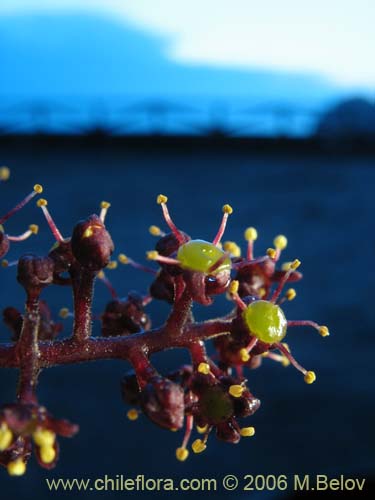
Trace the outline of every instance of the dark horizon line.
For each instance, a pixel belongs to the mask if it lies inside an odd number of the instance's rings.
[[[220,150],[233,150],[268,153],[331,154],[375,155],[375,137],[365,137],[353,136],[325,138],[314,136],[300,138],[283,136],[233,136],[217,131],[203,135],[183,135],[155,133],[151,134],[140,134],[112,135],[107,131],[98,129],[88,133],[76,134],[47,133],[43,132],[30,134],[10,133],[0,132],[0,147],[9,146],[38,148],[61,147],[79,147],[129,149],[141,149],[146,148],[160,150],[171,149],[171,150],[191,148],[195,149],[212,148]]]

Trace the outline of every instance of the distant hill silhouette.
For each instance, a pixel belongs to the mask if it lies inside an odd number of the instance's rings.
[[[348,138],[365,140],[368,139],[375,139],[375,103],[359,97],[354,97],[339,103],[325,113],[322,117],[317,128],[317,135],[324,138],[329,138],[344,139]]]
[[[58,13],[54,14],[9,15],[0,17],[0,97],[3,103],[14,98],[33,99],[77,96],[114,98],[118,96],[165,97],[223,98],[236,97],[252,100],[283,100],[307,104],[324,102],[337,95],[337,88],[323,79],[313,75],[260,70],[240,70],[208,67],[201,65],[183,65],[172,61],[166,56],[168,40],[131,27],[113,18],[81,14]]]

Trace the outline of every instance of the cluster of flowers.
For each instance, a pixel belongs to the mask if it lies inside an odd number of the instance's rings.
[[[26,292],[25,312],[21,312],[10,306],[3,311],[4,322],[12,332],[12,342],[0,345],[0,366],[19,369],[19,382],[15,402],[0,407],[0,462],[11,475],[23,475],[33,448],[38,464],[48,469],[55,466],[59,455],[59,447],[55,436],[72,437],[78,430],[78,426],[53,417],[37,400],[36,387],[40,371],[51,366],[89,360],[118,358],[130,362],[132,370],[125,375],[121,383],[121,391],[124,401],[131,406],[127,413],[129,420],[136,420],[141,412],[158,425],[172,431],[185,429],[181,445],[176,450],[177,459],[184,462],[189,454],[188,444],[194,429],[201,435],[190,444],[194,454],[205,451],[209,435],[213,430],[219,439],[232,443],[255,434],[253,426],[240,426],[239,419],[253,415],[261,403],[249,390],[243,368],[253,369],[259,367],[264,357],[280,362],[285,366],[291,363],[301,372],[307,385],[315,381],[315,372],[304,369],[294,358],[284,340],[288,327],[307,326],[315,328],[322,337],[329,335],[328,328],[311,321],[287,321],[281,305],[297,296],[293,287],[284,291],[285,284],[301,280],[298,259],[278,267],[281,254],[287,245],[286,236],[278,235],[264,256],[254,258],[253,247],[258,232],[250,226],[245,232],[247,247],[243,256],[238,245],[231,241],[222,242],[227,220],[233,210],[229,205],[223,205],[223,217],[218,231],[212,242],[192,238],[174,224],[167,208],[167,196],[159,195],[156,202],[161,206],[169,232],[165,233],[156,226],[150,226],[150,233],[158,238],[155,249],[147,253],[147,258],[159,265],[158,269],[141,264],[120,253],[118,261],[150,273],[153,280],[146,296],[134,292],[120,299],[104,271],[117,267],[117,261],[110,260],[115,247],[104,223],[110,203],[102,202],[100,214],[91,216],[74,227],[71,237],[64,239],[49,213],[46,200],[41,198],[36,202],[44,214],[56,242],[46,256],[26,254],[14,262],[2,261],[5,267],[17,266],[17,279]],[[60,317],[74,316],[73,332],[69,338],[60,341],[57,337],[63,326],[54,320],[46,302],[40,299],[42,290],[51,285],[72,287],[74,311],[62,308]],[[152,353],[170,348],[183,348],[189,351],[191,363],[165,375],[159,374],[150,361]],[[192,304],[197,303],[209,306],[217,294],[225,294],[232,304],[231,310],[221,318],[195,323],[192,312]],[[101,315],[101,337],[91,337],[93,285],[97,278],[108,287],[112,297]],[[152,300],[162,300],[171,305],[170,314],[162,327],[152,329],[146,305]],[[39,230],[34,224],[22,236],[12,237],[0,230],[0,257],[4,257],[12,241],[22,241]],[[36,185],[30,195],[0,219],[0,225],[42,191],[42,186]],[[205,342],[212,339],[215,349],[215,362],[206,352]],[[4,181],[10,174],[3,167],[0,176]]]

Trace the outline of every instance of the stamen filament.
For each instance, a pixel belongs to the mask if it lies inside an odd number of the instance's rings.
[[[41,185],[37,184],[33,187],[33,191],[29,194],[20,202],[6,214],[0,218],[0,224],[2,224],[5,222],[16,213],[20,210],[28,203],[38,194],[42,193],[43,189]]]
[[[313,321],[307,320],[291,320],[287,322],[287,326],[289,327],[304,326],[310,326],[317,330],[320,335],[324,337],[329,335],[329,331],[327,327],[326,326],[322,326]]]
[[[57,241],[59,243],[65,242],[64,241],[64,239],[57,227],[50,214],[47,208],[47,200],[40,198],[37,202],[37,206],[41,208],[53,235]]]
[[[109,279],[108,279],[103,271],[100,271],[97,275],[98,279],[99,279],[102,281],[109,291],[113,299],[117,299],[118,297],[118,295],[115,289],[111,283]]]
[[[99,216],[100,220],[104,223],[108,210],[109,209],[111,205],[110,203],[106,201],[102,201],[100,207],[101,205],[101,210]]]
[[[34,225],[30,225],[29,229],[20,235],[18,236],[8,236],[9,241],[16,242],[18,242],[23,241],[27,239],[33,234],[37,234],[38,232],[38,226]]]
[[[213,241],[213,245],[218,245],[220,242],[225,231],[226,226],[229,215],[233,213],[233,208],[229,205],[227,204],[222,207],[223,215],[222,220],[218,231]]]
[[[125,265],[129,265],[139,270],[149,273],[153,275],[157,275],[157,271],[156,270],[139,263],[128,257],[124,254],[122,253],[118,255],[118,260],[121,264]]]
[[[170,215],[166,204],[168,200],[168,198],[164,195],[159,195],[157,198],[157,203],[161,205],[163,213],[164,218],[168,226],[169,227],[179,243],[182,244],[184,243],[184,238],[182,234],[173,222]]]
[[[180,265],[180,261],[179,260],[164,256],[160,255],[157,251],[149,251],[146,253],[147,259],[152,260],[154,260],[158,262],[173,265]]]
[[[274,292],[269,302],[276,303],[282,291],[290,276],[300,265],[300,260],[296,259],[290,264],[289,268],[280,281],[278,286]]]
[[[296,361],[296,360],[292,355],[290,351],[281,343],[277,343],[276,345],[278,350],[287,358],[294,367],[304,375],[306,375],[308,371]]]

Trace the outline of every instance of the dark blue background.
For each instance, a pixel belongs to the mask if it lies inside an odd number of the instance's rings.
[[[211,239],[216,233],[223,203],[231,203],[235,209],[226,234],[227,239],[242,241],[243,229],[252,224],[260,231],[255,253],[262,254],[277,233],[285,233],[290,240],[285,259],[300,258],[305,279],[297,286],[298,298],[284,307],[289,319],[310,319],[329,325],[332,335],[324,340],[310,329],[292,329],[287,340],[300,364],[317,371],[317,383],[307,386],[298,372],[265,360],[262,367],[249,375],[249,387],[262,401],[262,406],[250,422],[257,428],[256,436],[235,446],[219,442],[211,435],[206,453],[190,457],[183,465],[175,460],[174,453],[182,438],[181,433],[172,433],[159,429],[142,417],[137,422],[128,422],[119,391],[119,382],[128,365],[117,360],[50,369],[41,375],[39,389],[40,400],[54,415],[68,418],[81,425],[81,432],[71,440],[61,440],[61,460],[52,473],[39,469],[31,459],[27,476],[19,479],[10,478],[0,470],[1,498],[43,498],[77,497],[77,493],[49,493],[44,477],[82,478],[121,474],[129,477],[144,474],[149,477],[222,477],[226,474],[274,474],[315,473],[369,478],[374,471],[374,358],[373,258],[375,245],[373,215],[375,175],[374,158],[341,156],[244,153],[231,150],[218,152],[212,149],[156,150],[147,147],[137,151],[118,148],[56,146],[48,148],[32,148],[9,144],[0,150],[1,161],[12,168],[11,180],[0,187],[3,213],[37,182],[43,183],[50,210],[64,236],[68,236],[75,221],[97,211],[102,198],[112,203],[107,223],[116,244],[116,250],[143,261],[145,253],[155,243],[147,230],[150,224],[163,225],[160,211],[154,200],[160,191],[170,197],[169,207],[177,224],[195,238]],[[40,212],[33,204],[6,224],[7,233],[18,234],[31,222],[40,224],[40,235],[13,247],[8,257],[12,259],[29,250],[45,253],[54,242]],[[108,273],[120,295],[135,288],[146,292],[148,276],[126,267]],[[1,306],[22,306],[23,292],[15,280],[16,268],[1,269]],[[175,367],[188,359],[184,351],[171,351],[154,357],[155,364],[163,372]],[[8,402],[14,398],[16,372],[3,369],[0,379],[1,402]],[[45,292],[55,312],[63,306],[72,306],[68,290],[52,289]],[[197,317],[202,319],[229,311],[230,305],[223,298],[211,308],[198,308]],[[162,322],[169,309],[158,301],[150,306],[155,326]],[[99,282],[96,291],[95,312],[100,312],[109,295]],[[98,493],[98,497],[120,498],[131,493]],[[8,334],[4,326],[0,337],[6,342]],[[225,495],[220,489],[216,496]],[[68,319],[66,330],[72,325]]]

